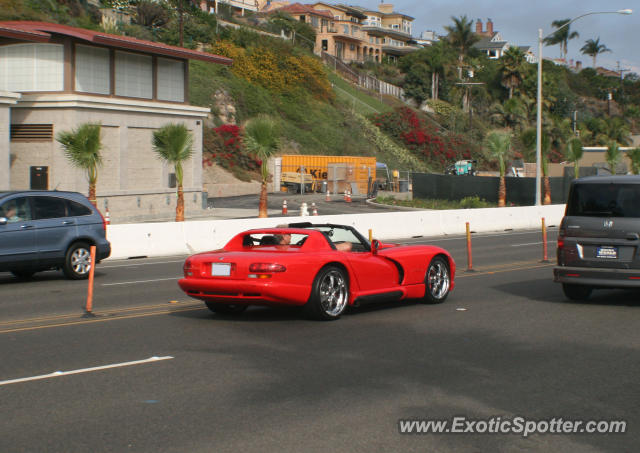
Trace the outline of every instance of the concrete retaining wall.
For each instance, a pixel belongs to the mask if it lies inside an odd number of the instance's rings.
[[[375,238],[385,240],[421,236],[428,237],[465,234],[465,223],[470,222],[472,232],[484,232],[540,228],[541,218],[545,217],[547,226],[558,226],[565,211],[565,205],[542,206],[432,211],[399,211],[350,215],[334,215],[311,217],[281,217],[198,221],[108,225],[107,236],[112,245],[112,259],[146,256],[163,256],[181,254],[190,254],[220,248],[224,246],[232,236],[247,229],[269,227],[288,222],[311,221],[315,223],[331,223],[352,225],[366,237],[370,228]]]

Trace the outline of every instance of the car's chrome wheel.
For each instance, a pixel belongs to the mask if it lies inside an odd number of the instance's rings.
[[[447,298],[451,285],[449,266],[443,257],[434,257],[430,263],[427,270],[425,280],[425,301],[432,303],[441,303]]]
[[[307,304],[308,310],[313,317],[326,320],[337,319],[344,311],[348,303],[349,294],[347,278],[344,272],[341,268],[334,266],[327,266],[320,271],[316,277],[313,284],[311,297]]]
[[[83,279],[88,277],[92,265],[89,245],[85,243],[76,243],[69,248],[66,255],[63,270],[66,276],[71,279]]]

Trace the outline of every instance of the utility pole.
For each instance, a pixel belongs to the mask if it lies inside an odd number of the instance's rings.
[[[631,70],[627,69],[621,69],[620,65],[620,61],[617,61],[617,71],[619,72],[620,76],[620,90],[621,88],[620,103],[624,105],[624,89],[623,76],[623,72],[627,72]]]
[[[180,47],[183,47],[183,0],[178,0],[179,23],[179,43]]]

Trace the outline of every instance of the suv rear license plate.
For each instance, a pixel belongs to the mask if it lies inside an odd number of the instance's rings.
[[[596,251],[596,258],[611,259],[617,259],[617,247],[605,246],[601,246],[603,247],[598,247]]]
[[[231,268],[231,264],[229,263],[212,263],[211,266],[211,275],[214,276],[230,276]]]

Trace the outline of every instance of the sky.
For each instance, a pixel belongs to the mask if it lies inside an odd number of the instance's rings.
[[[538,29],[543,29],[543,37],[553,32],[552,21],[561,19],[574,18],[588,12],[615,11],[622,9],[633,9],[633,15],[605,14],[593,15],[582,18],[571,24],[571,31],[577,31],[580,36],[569,41],[567,58],[581,61],[584,67],[592,67],[592,58],[579,52],[587,40],[600,38],[600,43],[605,45],[612,51],[601,54],[597,57],[597,65],[615,70],[619,61],[621,69],[627,69],[640,75],[640,47],[637,43],[640,26],[640,2],[636,0],[610,0],[606,2],[591,0],[525,0],[388,0],[384,2],[394,4],[394,11],[414,17],[412,28],[414,37],[419,37],[422,31],[432,30],[439,34],[445,34],[444,26],[453,24],[452,16],[458,17],[464,15],[473,20],[475,29],[475,21],[480,18],[484,25],[489,17],[494,25],[494,31],[500,32],[504,40],[519,46],[531,46],[533,52],[537,55],[537,45]],[[380,0],[352,0],[344,3],[377,10]],[[543,46],[543,57],[560,58],[560,46]]]

